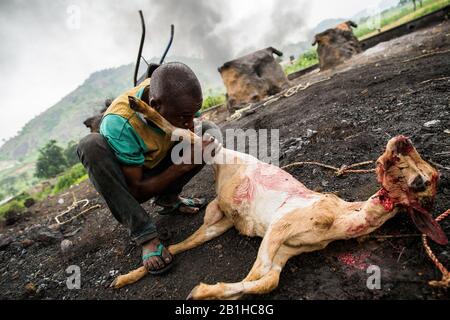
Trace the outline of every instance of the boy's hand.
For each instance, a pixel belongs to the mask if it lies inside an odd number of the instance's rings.
[[[190,163],[186,163],[180,164],[188,171],[189,171],[196,167],[205,165],[206,160],[213,158],[222,146],[219,141],[210,135],[209,134],[205,134],[202,139],[201,150],[198,145],[192,144],[190,147]],[[199,163],[199,157],[197,154],[197,160],[195,154],[197,152],[201,152],[201,160]]]

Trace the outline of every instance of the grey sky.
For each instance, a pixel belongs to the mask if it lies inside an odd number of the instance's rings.
[[[309,30],[325,19],[350,17],[367,8],[384,8],[399,1],[395,0],[206,0],[134,0],[127,1],[109,0],[85,0],[1,0],[0,5],[0,94],[2,98],[0,109],[3,115],[0,119],[0,141],[14,135],[25,123],[57,102],[64,96],[81,84],[93,71],[134,62],[140,35],[137,9],[143,9],[147,19],[148,35],[145,53],[146,57],[159,56],[163,50],[168,38],[170,23],[176,24],[176,40],[171,51],[172,55],[201,57],[209,61],[213,68],[247,50],[305,40]]]

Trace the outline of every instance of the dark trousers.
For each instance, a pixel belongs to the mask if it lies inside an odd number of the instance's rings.
[[[88,172],[89,177],[95,188],[104,199],[113,215],[117,221],[127,227],[133,240],[140,244],[147,242],[157,237],[157,231],[154,223],[151,218],[129,191],[124,174],[121,169],[121,165],[109,147],[107,141],[99,133],[92,133],[80,140],[77,151],[80,160]],[[199,167],[181,177],[174,183],[164,190],[161,190],[161,195],[179,195],[184,187],[203,167]],[[144,177],[154,176],[164,171],[172,165],[171,156],[169,151],[167,155],[154,169],[144,171]],[[202,121],[202,135],[205,131],[212,132],[221,130],[212,122]]]

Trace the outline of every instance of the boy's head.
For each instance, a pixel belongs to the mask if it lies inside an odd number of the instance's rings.
[[[176,62],[172,62],[163,65],[156,69],[152,75],[149,93],[149,100],[150,106],[157,110],[161,115],[173,125],[180,128],[189,129],[193,130],[193,120],[196,112],[201,108],[203,100],[201,86],[195,74],[189,67],[184,64]]]

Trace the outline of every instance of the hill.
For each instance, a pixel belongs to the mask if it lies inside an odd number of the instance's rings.
[[[84,127],[83,122],[86,118],[90,116],[102,108],[105,98],[110,97],[114,97],[124,90],[132,85],[131,81],[132,77],[132,65],[127,65],[116,68],[108,69],[93,73],[86,81],[56,104],[37,116],[26,124],[18,134],[6,142],[0,149],[0,160],[30,161],[35,159],[38,149],[47,143],[50,139],[54,139],[62,144],[66,144],[69,140],[76,140],[88,133],[88,129]]]

